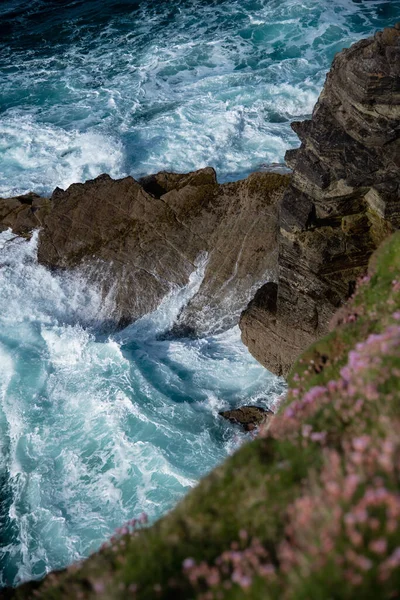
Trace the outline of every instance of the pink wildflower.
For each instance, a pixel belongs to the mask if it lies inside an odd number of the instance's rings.
[[[387,542],[386,540],[381,538],[373,541],[369,544],[369,549],[376,554],[381,555],[386,553],[387,549]]]
[[[248,538],[248,534],[246,530],[242,529],[239,532],[239,536],[241,540],[246,541]]]
[[[183,562],[183,567],[185,570],[193,568],[195,565],[196,564],[193,558],[186,558]]]
[[[92,587],[95,592],[99,594],[103,593],[105,591],[105,587],[104,583],[100,581],[97,581],[92,584]]]
[[[364,435],[357,438],[353,439],[353,445],[354,449],[360,452],[362,452],[367,449],[371,441],[369,436]]]
[[[400,292],[400,281],[396,280],[393,280],[392,283],[393,291],[396,292]]]
[[[367,571],[371,569],[373,565],[372,561],[367,558],[367,557],[360,555],[357,559],[358,566],[364,571]]]

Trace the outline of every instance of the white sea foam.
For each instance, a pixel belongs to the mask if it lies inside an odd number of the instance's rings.
[[[114,337],[121,342],[125,341],[130,338],[143,341],[153,339],[158,335],[171,329],[183,307],[193,298],[200,288],[205,272],[208,260],[208,256],[206,252],[197,257],[196,268],[189,278],[188,284],[182,288],[177,288],[171,291],[161,302],[156,311],[144,316],[122,332]]]
[[[286,148],[298,145],[298,140],[290,128],[290,120],[309,116],[335,52],[380,27],[396,21],[400,15],[400,1],[370,0],[367,4],[345,0],[269,0],[253,1],[225,0],[211,5],[201,0],[168,2],[142,2],[130,11],[111,10],[109,21],[93,20],[95,0],[79,1],[74,8],[66,6],[61,36],[40,45],[31,44],[28,51],[19,41],[29,34],[29,22],[21,18],[20,27],[28,30],[11,35],[0,59],[4,110],[0,115],[0,195],[7,195],[30,190],[47,193],[57,185],[62,187],[93,177],[105,171],[116,177],[129,173],[137,176],[164,169],[184,172],[207,165],[216,167],[221,179],[238,178],[268,162],[282,162]],[[31,12],[38,18],[49,3],[36,2]],[[102,11],[108,11],[110,0],[102,3]],[[87,8],[90,26],[84,21]]]
[[[0,146],[1,168],[4,175],[0,183],[0,196],[6,197],[24,193],[34,190],[38,193],[46,194],[57,186],[65,188],[73,183],[91,179],[105,172],[114,177],[121,177],[125,174],[121,169],[124,159],[122,142],[110,135],[90,130],[82,133],[76,130],[68,131],[63,128],[37,121],[34,115],[25,116],[15,109],[0,119]]]
[[[77,274],[52,274],[36,262],[37,234],[28,242],[5,232],[0,234],[0,422],[2,448],[0,468],[7,482],[2,490],[10,540],[0,553],[4,582],[12,583],[41,576],[50,569],[60,568],[89,554],[111,535],[114,528],[145,510],[153,520],[164,513],[205,473],[232,451],[243,439],[243,435],[221,420],[217,413],[223,407],[263,398],[268,403],[281,383],[258,365],[241,343],[238,330],[199,340],[160,340],[157,335],[171,327],[180,310],[200,287],[208,256],[200,256],[197,267],[185,289],[176,289],[161,304],[159,309],[110,339],[96,333],[101,323],[101,296]]]

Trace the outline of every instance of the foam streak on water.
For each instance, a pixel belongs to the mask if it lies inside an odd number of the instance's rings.
[[[237,179],[267,163],[283,160],[285,150],[298,144],[289,122],[309,115],[321,89],[325,75],[336,51],[400,18],[400,0],[189,0],[122,0],[67,0],[61,3],[54,0],[2,0],[0,16],[0,196],[30,191],[47,193],[57,185],[62,187],[107,172],[116,177],[126,174],[137,176],[165,169],[182,172],[210,165],[217,168],[221,180]]]
[[[269,405],[282,390],[282,383],[262,369],[250,356],[240,341],[237,328],[222,335],[195,341],[158,340],[157,336],[170,326],[180,309],[198,289],[203,275],[207,256],[199,257],[199,265],[186,288],[176,291],[163,301],[159,310],[110,339],[97,332],[107,311],[99,295],[76,276],[52,274],[36,262],[36,236],[29,243],[6,232],[0,235],[0,476],[2,546],[0,557],[3,584],[44,576],[47,571],[63,567],[87,555],[108,538],[116,527],[145,511],[152,521],[170,508],[204,475],[236,447],[245,437],[216,415],[221,408],[259,400]]]

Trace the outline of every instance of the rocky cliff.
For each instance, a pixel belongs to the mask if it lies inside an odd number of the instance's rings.
[[[176,327],[200,332],[203,312],[220,304],[229,292],[261,279],[269,280],[256,294],[241,320],[243,338],[262,363],[279,373],[287,373],[296,355],[321,333],[328,334],[308,348],[295,364],[289,379],[289,393],[279,413],[259,438],[244,447],[199,484],[177,508],[148,529],[141,518],[125,525],[105,547],[82,564],[1,594],[4,598],[53,600],[58,599],[219,599],[397,598],[400,587],[400,504],[399,500],[400,412],[400,232],[386,240],[370,261],[368,274],[356,286],[356,279],[367,270],[368,258],[383,238],[400,225],[399,184],[400,28],[388,29],[337,56],[311,120],[294,126],[302,141],[301,149],[287,153],[295,174],[287,191],[288,177],[259,173],[242,182],[219,186],[211,169],[185,175],[162,173],[137,182],[130,178],[114,182],[106,176],[56,192],[49,201],[31,197],[0,201],[4,224],[26,235],[41,219],[40,260],[51,267],[82,269],[109,294],[111,280],[116,282],[116,322],[124,322],[151,310],[172,285],[183,285],[204,251],[209,255],[203,284]],[[352,300],[343,307],[343,300],[352,294]]]
[[[243,181],[218,185],[214,170],[209,168],[183,175],[162,173],[144,178],[140,183],[129,177],[116,181],[105,175],[83,184],[74,184],[66,190],[56,189],[49,200],[31,194],[24,197],[0,200],[0,226],[12,228],[18,234],[27,235],[32,229],[40,227],[38,260],[52,269],[73,269],[84,274],[85,278],[99,287],[104,297],[109,296],[111,307],[108,325],[122,326],[155,309],[167,293],[188,283],[189,277],[200,263],[205,263],[204,278],[199,290],[179,317],[175,327],[175,334],[193,335],[221,331],[237,323],[240,313],[246,306],[260,282],[277,278],[277,216],[278,206],[289,181],[289,176],[276,173],[256,173]]]
[[[386,235],[400,224],[400,24],[395,28],[388,28],[372,38],[361,41],[336,56],[311,120],[292,124],[300,138],[301,148],[287,152],[286,161],[293,169],[293,178],[280,207],[278,245],[278,281],[266,285],[260,289],[241,318],[242,339],[255,357],[271,371],[286,375],[298,354],[314,340],[325,333],[332,315],[353,292],[356,279],[365,272],[370,255]]]

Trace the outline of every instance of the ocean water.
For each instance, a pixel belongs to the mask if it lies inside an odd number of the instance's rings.
[[[160,334],[171,327],[180,309],[197,290],[203,277],[206,257],[202,258],[188,285],[171,293],[155,312],[111,337],[99,333],[110,304],[77,276],[52,274],[36,261],[37,234],[29,243],[5,231],[0,236],[0,529],[1,536],[0,563],[3,585],[42,576],[49,570],[63,567],[95,551],[120,525],[145,511],[151,522],[168,510],[206,473],[236,448],[245,438],[244,434],[218,416],[218,410],[251,401],[268,407],[283,390],[283,383],[255,362],[241,343],[238,328],[217,336],[196,340],[159,340]]]
[[[309,115],[321,89],[327,71],[335,53],[355,41],[400,19],[400,0],[1,0],[0,8],[0,196],[30,191],[48,193],[57,186],[64,187],[106,172],[115,177],[131,174],[137,176],[168,169],[182,172],[210,165],[216,168],[221,181],[238,179],[266,163],[282,161],[286,149],[298,145],[297,138],[290,128],[290,121]]]
[[[298,144],[289,122],[310,115],[335,51],[400,19],[400,0],[190,0],[129,2],[124,0],[2,0],[0,7],[0,197],[32,191],[43,193],[108,172],[115,177],[131,174],[136,177],[163,169],[183,172],[209,165],[216,167],[220,181],[235,180],[270,162],[282,162],[285,150]],[[207,257],[201,257],[187,287],[174,290],[155,312],[112,337],[100,333],[113,299],[101,299],[99,293],[76,275],[51,273],[36,262],[37,233],[29,243],[5,231],[0,237],[0,585],[13,585],[67,565],[93,552],[125,521],[146,512],[152,522],[173,506],[197,481],[243,442],[247,436],[218,417],[218,410],[247,403],[273,404],[284,389],[284,383],[259,366],[241,343],[238,328],[198,340],[165,340],[159,335],[170,328],[180,309],[200,286]]]

